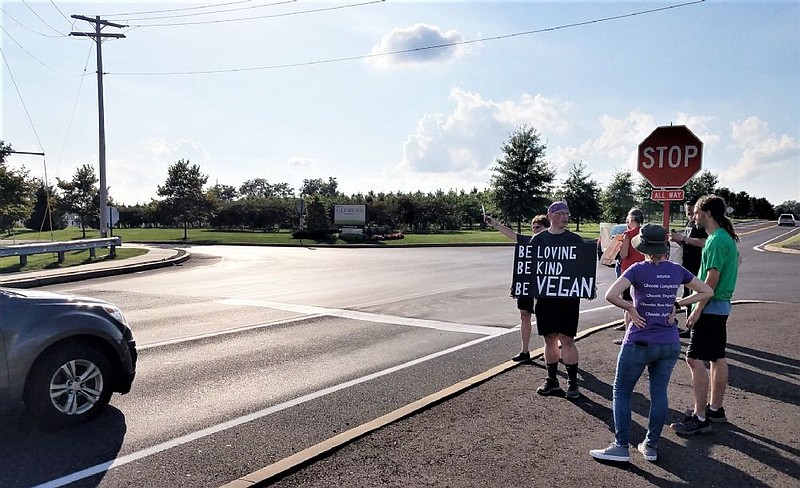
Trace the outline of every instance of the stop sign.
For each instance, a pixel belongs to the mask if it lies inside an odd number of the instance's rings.
[[[657,127],[638,147],[638,155],[637,170],[654,188],[680,188],[694,175],[701,169],[703,143],[684,125],[677,126],[665,126]]]

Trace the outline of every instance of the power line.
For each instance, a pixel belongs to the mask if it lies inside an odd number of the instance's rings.
[[[70,21],[69,16],[68,18],[55,3],[53,0],[49,0],[53,7],[60,13],[62,17],[66,20],[72,25],[74,25],[74,21]]]
[[[176,23],[142,24],[130,26],[136,28],[159,27],[168,27],[192,25],[212,24],[221,23],[245,21],[292,16],[297,15],[330,11],[363,6],[385,2],[385,0],[372,0],[367,2],[306,10],[286,13],[228,19],[224,19],[203,21]],[[289,3],[295,0],[288,0],[282,3]]]
[[[35,30],[27,26],[12,16],[4,9],[0,6],[0,11],[2,11],[4,15],[25,29],[33,33],[44,37],[55,38],[68,37],[64,34],[58,35],[51,35],[42,33]]]
[[[190,17],[215,14],[236,11],[257,9],[292,3],[296,2],[298,0],[284,0],[281,1],[258,5],[254,5],[245,7],[238,7],[206,12],[198,12],[172,15],[148,17],[130,18],[125,19],[126,22],[146,20],[152,20],[176,18],[186,17]]]
[[[166,72],[119,72],[110,74],[129,76],[153,76],[214,74],[292,68],[367,59],[437,49],[449,48],[462,45],[501,40],[518,37],[579,27],[655,13],[702,3],[706,0],[695,0],[689,2],[613,16],[545,28],[470,40],[452,42],[420,47],[380,53],[374,53],[320,60],[255,67],[196,71]]]
[[[65,34],[64,34],[53,27],[40,16],[25,0],[21,0],[24,5],[45,25],[52,30],[58,34],[62,35],[60,36],[65,36]]]
[[[101,14],[100,17],[124,16],[131,15],[142,15],[154,13],[161,13],[193,10],[217,7],[236,4],[247,3],[253,0],[237,0],[239,1],[225,2],[227,3],[214,4],[180,8],[157,10],[122,13],[106,14]]]
[[[2,48],[0,48],[0,54],[8,71],[9,76],[16,91],[19,99],[30,124],[37,142],[40,150],[44,151],[41,141],[32,120],[31,116],[25,103],[15,79],[12,72],[9,64]]]
[[[39,64],[48,69],[54,72],[67,76],[85,76],[85,73],[81,74],[75,73],[67,73],[54,68],[41,61],[27,50],[12,36],[10,34],[1,24],[0,26],[0,30],[25,53],[32,59]]]

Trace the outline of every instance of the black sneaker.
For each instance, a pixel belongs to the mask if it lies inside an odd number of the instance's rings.
[[[621,339],[616,339],[612,340],[613,344],[618,345],[622,345],[623,341],[623,339],[619,338]]]
[[[726,423],[727,420],[724,407],[720,407],[717,411],[711,409],[710,406],[707,406],[706,411],[706,419],[714,423]]]
[[[547,377],[543,382],[541,386],[537,389],[537,393],[542,396],[564,396],[564,391],[560,387],[558,380],[553,380]]]
[[[678,435],[693,435],[699,433],[709,433],[712,429],[708,419],[701,421],[695,414],[687,417],[681,422],[671,424],[670,426]]]
[[[517,362],[529,362],[531,357],[529,352],[522,351],[513,357],[512,356],[512,361]]]
[[[684,330],[681,330],[679,333],[679,337],[685,339],[689,339],[691,335],[691,331],[688,329]]]
[[[570,382],[568,385],[568,388],[565,394],[565,397],[569,399],[576,399],[580,397],[580,391],[578,386],[577,383]]]

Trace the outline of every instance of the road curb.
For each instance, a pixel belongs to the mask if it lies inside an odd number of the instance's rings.
[[[156,261],[131,264],[122,262],[119,266],[90,270],[78,271],[65,268],[64,273],[49,276],[33,277],[20,277],[3,280],[0,285],[9,288],[30,288],[78,281],[150,270],[182,264],[191,258],[191,253],[184,249],[176,249],[176,254],[171,257]]]
[[[767,251],[784,253],[791,254],[800,254],[800,250],[799,250],[777,246],[770,244],[768,244],[764,246]]]

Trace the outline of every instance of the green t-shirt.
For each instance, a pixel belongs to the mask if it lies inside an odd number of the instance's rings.
[[[718,228],[707,239],[702,251],[699,279],[705,281],[709,269],[716,269],[719,273],[719,281],[714,291],[713,301],[730,301],[736,285],[738,271],[739,255],[735,242],[724,228]]]

